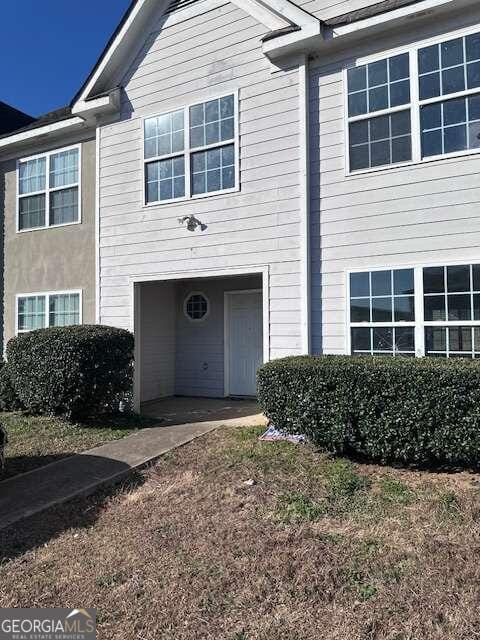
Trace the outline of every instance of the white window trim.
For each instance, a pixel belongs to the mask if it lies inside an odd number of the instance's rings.
[[[480,87],[420,101],[419,97],[418,54],[419,49],[474,34],[480,31],[480,24],[453,31],[417,42],[413,45],[391,49],[383,52],[357,59],[354,65],[344,67],[342,74],[343,90],[345,144],[345,173],[346,177],[354,176],[382,171],[394,170],[399,168],[424,164],[446,159],[480,154],[480,148],[465,150],[423,158],[421,154],[421,134],[420,111],[421,106],[476,94],[480,95]],[[404,105],[353,117],[348,116],[348,69],[386,59],[403,53],[408,53],[410,61],[410,103]],[[407,110],[411,110],[412,159],[404,162],[350,171],[350,156],[349,123],[361,120],[366,120],[384,115]]]
[[[210,301],[208,297],[204,292],[200,291],[190,291],[184,299],[183,308],[184,315],[189,322],[197,324],[202,323],[207,320],[210,315],[211,311],[211,305]],[[206,300],[207,304],[207,311],[205,315],[201,318],[191,318],[188,314],[187,309],[187,305],[188,301],[191,297],[196,295],[201,296]]]
[[[415,326],[415,357],[425,357],[425,327],[431,327],[480,326],[480,320],[460,321],[424,321],[424,312],[423,268],[444,267],[466,265],[480,264],[480,256],[477,258],[473,257],[462,260],[429,262],[389,265],[370,267],[366,266],[345,271],[346,308],[345,351],[346,355],[352,355],[351,334],[351,328],[360,327],[368,328],[375,327],[402,327]],[[407,322],[351,323],[350,290],[350,275],[356,273],[403,270],[413,268],[415,289],[414,300],[415,322]]]
[[[80,224],[82,220],[82,144],[77,144],[66,147],[52,150],[48,152],[40,153],[17,160],[16,167],[16,233],[23,233],[46,229]],[[78,150],[78,182],[58,187],[50,187],[49,179],[50,157],[57,154],[75,149]],[[78,217],[76,221],[52,225],[49,224],[50,210],[50,193],[57,191],[65,190],[74,187],[78,187]],[[46,158],[46,179],[45,190],[38,191],[26,194],[20,194],[20,165],[26,162],[42,158]],[[45,225],[26,229],[20,229],[20,199],[32,196],[45,194]]]
[[[197,100],[188,104],[183,104],[177,107],[173,107],[167,111],[146,116],[142,118],[142,134],[143,184],[143,207],[161,206],[176,203],[223,195],[240,191],[240,155],[239,132],[239,93],[238,88],[218,95],[214,95],[203,100]],[[194,148],[190,147],[190,108],[214,100],[230,96],[234,95],[234,139]],[[235,184],[232,188],[194,195],[191,192],[191,158],[193,154],[204,151],[228,146],[234,144],[235,160]],[[145,121],[154,118],[184,110],[184,123],[185,127],[184,146],[183,152],[168,154],[145,159]],[[146,166],[151,163],[181,157],[185,159],[185,196],[152,202],[147,202],[146,177]]]
[[[79,295],[79,325],[83,325],[83,289],[78,289],[76,290],[68,290],[50,291],[32,292],[16,294],[15,297],[15,335],[18,335],[30,332],[32,330],[19,330],[18,325],[18,304],[20,299],[32,297],[45,297],[45,319],[44,328],[49,328],[49,305],[51,296],[62,295]],[[78,325],[70,325],[73,326],[78,326]]]

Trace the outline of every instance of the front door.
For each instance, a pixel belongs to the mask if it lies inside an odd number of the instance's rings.
[[[241,293],[230,293],[227,297],[227,352],[226,365],[228,366],[226,391],[228,395],[237,396],[256,396],[256,373],[263,361],[263,309],[261,292],[243,292]]]

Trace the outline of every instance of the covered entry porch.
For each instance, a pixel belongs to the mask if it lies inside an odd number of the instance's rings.
[[[167,276],[134,282],[135,372],[135,402],[137,409],[146,408],[156,400],[176,396],[195,398],[223,398],[227,397],[250,398],[256,395],[256,370],[268,357],[269,350],[268,313],[268,274],[265,270],[251,272],[204,275]]]

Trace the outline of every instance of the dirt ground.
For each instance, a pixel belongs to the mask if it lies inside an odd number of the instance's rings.
[[[261,429],[222,429],[183,447],[109,495],[95,495],[30,520],[15,530],[0,533],[0,607],[97,607],[100,640],[364,640],[473,640],[480,637],[480,477],[465,472],[448,474],[408,471],[331,459],[304,445],[262,443],[257,440]]]

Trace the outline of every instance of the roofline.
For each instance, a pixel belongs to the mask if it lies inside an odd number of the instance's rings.
[[[2,138],[0,138],[0,151],[13,145],[31,140],[42,135],[46,135],[64,129],[80,126],[85,124],[85,120],[77,116],[64,119],[45,125],[34,128],[29,128],[23,131],[17,132],[13,132]]]
[[[93,76],[94,76],[104,57],[112,45],[118,35],[129,18],[139,0],[132,0],[131,3],[123,15],[120,21],[103,49],[89,74],[73,98],[70,104],[72,108],[81,95]]]

